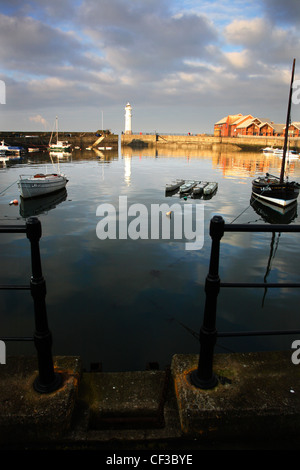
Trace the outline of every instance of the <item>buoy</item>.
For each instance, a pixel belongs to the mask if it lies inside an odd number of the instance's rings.
[[[18,201],[19,200],[15,199],[11,201],[10,204],[11,205],[18,205]]]

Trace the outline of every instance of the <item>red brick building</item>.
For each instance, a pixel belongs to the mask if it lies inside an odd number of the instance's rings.
[[[239,114],[235,115],[229,115],[225,117],[216,123],[215,122],[214,129],[214,136],[219,136],[226,137],[231,136],[231,129],[235,121],[242,117],[242,114]]]
[[[289,127],[289,136],[292,137],[300,137],[299,132],[300,134],[300,122],[292,122],[290,126]],[[285,136],[285,131],[286,127],[284,127],[283,133]]]
[[[230,137],[241,136],[284,136],[284,124],[276,124],[272,121],[255,117],[248,115],[236,114],[238,115],[229,115],[221,119],[221,120],[214,124],[214,136]],[[300,123],[292,123],[290,129],[293,133],[292,136],[298,137],[300,130]]]

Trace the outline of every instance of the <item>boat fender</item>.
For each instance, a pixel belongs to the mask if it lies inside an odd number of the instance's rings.
[[[9,202],[11,203],[8,204],[13,205],[18,205],[18,201],[19,200],[15,199]]]

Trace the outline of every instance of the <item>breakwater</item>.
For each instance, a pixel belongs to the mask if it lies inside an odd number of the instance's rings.
[[[117,148],[118,146],[118,135],[105,131],[102,134],[100,130],[99,132],[59,132],[59,140],[64,141],[68,141],[73,147],[77,147],[84,149],[91,146],[96,143],[100,136],[100,134],[104,136],[104,138],[99,144],[99,146],[103,146]],[[27,132],[24,131],[20,132],[17,131],[13,132],[4,132],[0,132],[0,141],[4,140],[6,144],[22,145],[26,148],[34,145],[39,146],[41,145],[48,146],[51,136],[51,132],[33,132],[35,131]],[[56,137],[53,133],[53,141]]]
[[[66,140],[74,147],[84,149],[98,143],[97,142],[101,134],[105,137],[98,146],[118,148],[119,137],[122,146],[136,148],[162,148],[167,147],[175,149],[201,149],[229,151],[258,151],[265,147],[283,147],[284,141],[283,137],[244,136],[238,137],[219,137],[202,134],[193,135],[163,134],[124,134],[118,135],[105,130],[102,134],[100,130],[97,132],[59,132],[59,140]],[[51,132],[2,131],[0,134],[0,141],[4,140],[6,144],[15,145],[21,145],[26,148],[33,145],[41,145],[48,146],[51,135]],[[290,138],[290,148],[300,151],[300,138]]]
[[[128,135],[122,134],[121,139],[121,145],[135,147],[157,147],[159,148],[169,146],[174,148],[191,149],[198,149],[200,148],[213,150],[217,150],[217,149],[234,151],[247,150],[259,150],[268,146],[279,147],[283,147],[284,141],[283,137],[244,136],[240,137],[218,137],[199,134],[200,135],[178,135],[144,134],[136,134]],[[300,138],[290,138],[290,148],[300,149]]]

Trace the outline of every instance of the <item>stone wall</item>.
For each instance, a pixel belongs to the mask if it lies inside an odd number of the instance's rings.
[[[149,134],[136,134],[128,135],[122,134],[121,139],[121,144],[125,146],[148,147],[154,146],[159,147],[167,145],[179,148],[206,148],[217,149],[220,145],[225,146],[230,146],[230,150],[256,149],[260,149],[268,146],[283,147],[284,141],[284,137],[263,137],[259,136],[227,137],[220,137],[204,135],[171,135]],[[300,138],[290,138],[290,147],[299,150],[300,148]]]

